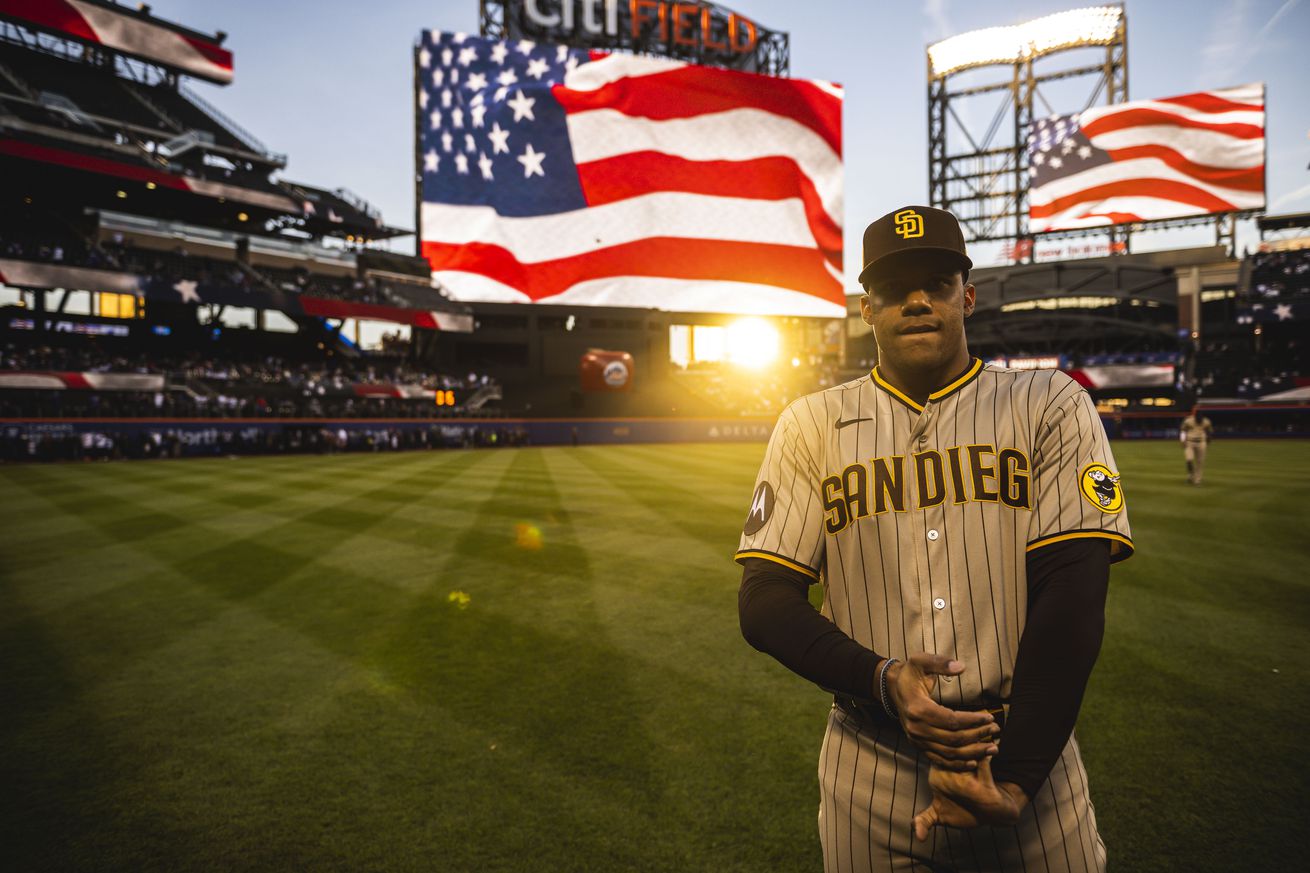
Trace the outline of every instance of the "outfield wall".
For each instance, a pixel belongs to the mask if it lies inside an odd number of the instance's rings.
[[[771,435],[774,418],[696,419],[654,418],[596,419],[523,419],[501,418],[477,419],[357,419],[335,420],[311,419],[140,419],[0,419],[0,434],[63,434],[110,431],[129,434],[167,431],[192,434],[212,431],[216,433],[248,433],[314,429],[354,432],[411,431],[437,431],[456,441],[467,435],[516,429],[526,431],[531,443],[545,445],[572,443],[575,430],[580,443],[633,443],[735,441],[764,441]]]
[[[773,428],[773,419],[699,419],[639,418],[631,419],[359,419],[332,421],[317,419],[0,419],[0,460],[55,460],[79,457],[169,457],[235,454],[387,450],[391,449],[485,447],[508,445],[628,444],[704,442],[764,442]]]
[[[373,451],[393,449],[483,447],[506,445],[581,445],[767,441],[772,430],[774,418],[461,419],[418,420],[414,419],[164,419],[0,419],[0,459],[17,460],[86,457],[147,457],[298,452]],[[1218,438],[1310,438],[1310,406],[1253,407],[1205,408],[1214,422]],[[1111,439],[1177,439],[1182,412],[1104,414],[1102,420]]]

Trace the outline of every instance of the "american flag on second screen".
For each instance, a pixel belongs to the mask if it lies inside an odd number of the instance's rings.
[[[1090,109],[1078,115],[1053,117],[1036,121],[1027,142],[1030,180],[1030,231],[1040,232],[1264,208],[1265,202],[1265,119],[1263,83],[1149,101],[1137,101]]]
[[[841,317],[845,314],[842,268],[841,90],[830,83],[768,77],[665,60],[425,31],[418,53],[422,201],[420,219],[421,248],[437,279],[461,300],[637,306],[670,310]]]

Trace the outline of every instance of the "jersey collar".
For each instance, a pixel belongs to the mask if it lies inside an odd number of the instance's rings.
[[[931,402],[942,399],[959,390],[977,378],[983,366],[981,359],[975,357],[971,359],[970,365],[957,377],[951,381],[945,386],[930,394],[927,401]],[[922,412],[924,407],[906,395],[882,377],[876,365],[871,372],[872,379],[875,384],[909,407],[917,412]]]

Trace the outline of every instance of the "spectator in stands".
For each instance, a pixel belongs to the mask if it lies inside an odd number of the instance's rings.
[[[269,355],[242,358],[235,350],[228,350],[236,359],[211,358],[195,352],[179,356],[100,352],[92,343],[81,347],[20,346],[10,342],[0,349],[0,370],[164,374],[170,384],[188,385],[187,390],[151,391],[0,391],[0,402],[9,413],[19,417],[82,416],[94,413],[116,417],[139,416],[182,416],[259,417],[274,416],[427,418],[456,413],[458,408],[437,407],[426,397],[378,397],[361,404],[356,397],[356,385],[408,385],[434,390],[455,385],[459,380],[395,358],[369,357],[351,361],[335,356],[327,360],[294,362]]]

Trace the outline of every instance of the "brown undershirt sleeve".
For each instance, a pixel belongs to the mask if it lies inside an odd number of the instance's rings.
[[[1085,688],[1100,647],[1109,574],[1109,545],[1102,539],[1077,539],[1037,549],[1028,556],[1029,612],[1020,645],[1000,753],[992,763],[996,781],[1014,782],[1032,797],[1043,784],[1073,730]],[[809,577],[765,559],[746,559],[739,596],[739,618],[743,636],[753,647],[773,657],[794,672],[828,691],[875,703],[874,685],[880,656],[847,636],[808,603]]]
[[[831,692],[871,703],[876,699],[874,688],[876,668],[882,657],[850,638],[810,605],[807,595],[810,578],[774,562],[758,558],[742,559],[744,570],[739,595],[739,620],[743,636],[755,649],[770,655],[795,673]]]
[[[1110,560],[1108,540],[1087,538],[1070,540],[1036,549],[1027,556],[1029,599],[1027,620],[1017,655],[1008,711],[998,754],[991,765],[995,781],[1017,783],[1031,799],[1042,786],[1073,731],[1085,689],[1102,642]]]

